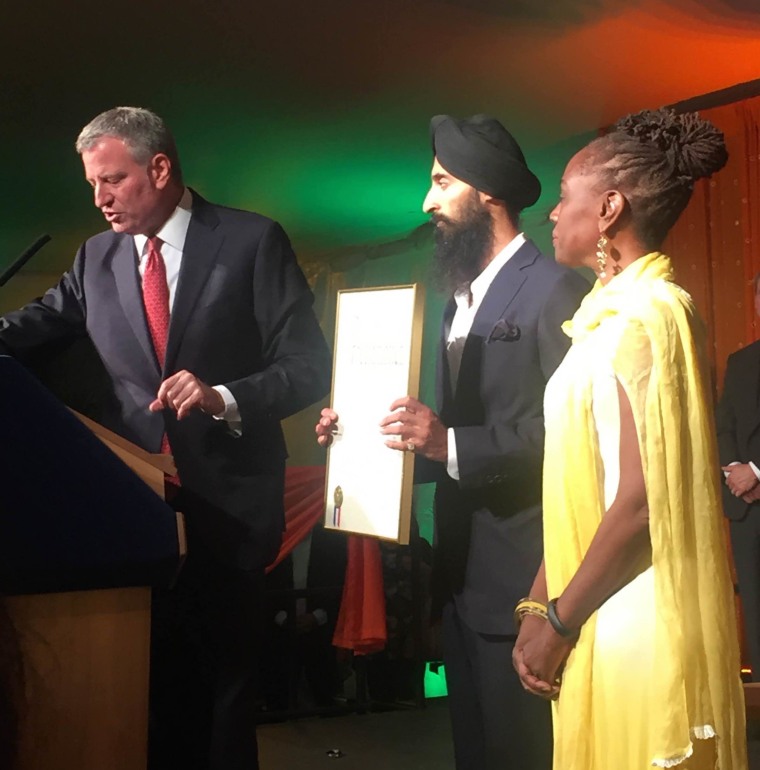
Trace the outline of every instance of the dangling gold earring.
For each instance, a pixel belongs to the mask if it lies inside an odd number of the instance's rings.
[[[606,248],[608,244],[608,240],[604,233],[601,233],[597,244],[596,259],[599,269],[598,275],[601,279],[606,277],[606,270],[608,255],[606,251]]]

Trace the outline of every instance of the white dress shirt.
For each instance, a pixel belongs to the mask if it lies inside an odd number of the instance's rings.
[[[192,195],[186,187],[177,207],[169,218],[157,232],[155,236],[161,240],[161,255],[165,263],[167,282],[169,290],[169,302],[170,312],[173,307],[184,249],[185,242],[192,214]],[[241,433],[241,422],[237,401],[225,385],[216,385],[212,387],[221,395],[226,409],[219,415],[214,415],[215,419],[224,419],[235,433]],[[148,236],[144,234],[137,234],[133,236],[138,256],[138,268],[140,276],[144,275],[147,260],[148,244]]]
[[[455,291],[454,298],[457,307],[452,322],[446,345],[447,357],[452,388],[455,393],[458,379],[464,345],[471,329],[474,319],[482,301],[497,274],[526,241],[524,234],[520,233],[503,248],[471,283],[462,285]],[[459,472],[454,428],[448,428],[448,452],[447,472],[454,479],[459,480]]]

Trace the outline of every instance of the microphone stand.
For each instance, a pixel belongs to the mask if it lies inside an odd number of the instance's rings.
[[[40,250],[47,242],[51,240],[51,236],[45,233],[35,240],[0,276],[0,287],[4,286],[26,262]]]

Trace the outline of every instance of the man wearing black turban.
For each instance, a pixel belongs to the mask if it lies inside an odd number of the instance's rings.
[[[436,271],[439,284],[453,294],[444,312],[437,386],[439,413],[408,396],[395,401],[382,424],[389,448],[416,453],[437,471],[434,600],[442,615],[444,652],[457,770],[548,770],[551,765],[551,724],[548,704],[524,693],[511,663],[516,631],[511,611],[528,593],[542,558],[541,489],[543,443],[543,393],[545,384],[565,354],[570,342],[559,326],[573,315],[589,285],[581,276],[547,258],[519,230],[519,213],[539,199],[540,183],[527,166],[519,145],[498,120],[479,114],[464,121],[439,115],[430,122],[433,153],[432,184],[423,205],[436,226]],[[328,408],[317,427],[320,443],[328,444],[337,415]]]

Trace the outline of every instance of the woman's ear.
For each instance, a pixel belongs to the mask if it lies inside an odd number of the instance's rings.
[[[600,219],[603,224],[605,230],[614,225],[620,218],[627,204],[625,197],[618,190],[610,190],[604,193],[600,213]]]

